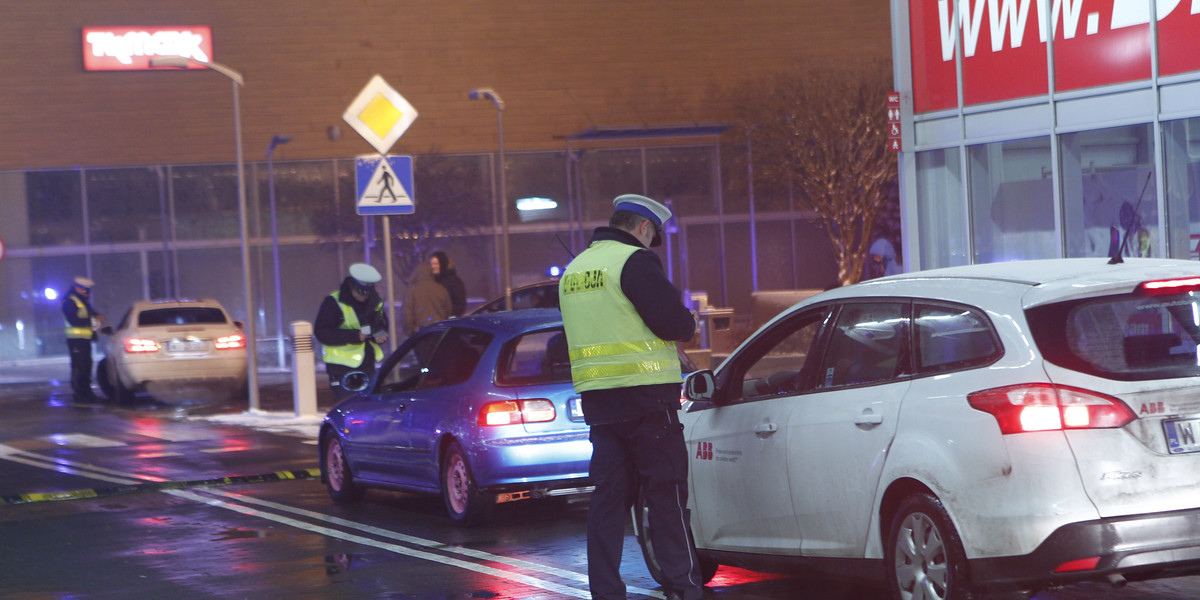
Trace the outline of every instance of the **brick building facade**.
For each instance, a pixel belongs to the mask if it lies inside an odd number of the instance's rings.
[[[311,318],[321,298],[357,259],[383,266],[382,219],[356,217],[355,157],[375,152],[341,117],[371,76],[379,74],[419,110],[419,116],[390,152],[415,155],[417,216],[391,218],[393,230],[431,216],[436,204],[456,198],[474,225],[448,235],[395,236],[393,271],[402,285],[408,264],[435,248],[456,256],[470,296],[481,301],[502,292],[499,209],[509,215],[512,285],[534,281],[583,247],[586,233],[609,216],[612,196],[632,191],[675,202],[678,229],[659,252],[676,284],[748,316],[752,290],[824,287],[837,271],[819,222],[791,197],[759,198],[753,215],[743,167],[731,166],[747,153],[744,140],[709,134],[738,119],[728,91],[801,59],[829,62],[841,57],[886,59],[890,52],[888,6],[879,0],[654,0],[484,2],[480,1],[170,0],[0,0],[0,219],[0,234],[8,253],[0,262],[0,361],[64,353],[55,293],[78,274],[98,281],[95,302],[115,318],[136,298],[208,296],[220,299],[237,319],[253,320],[258,337],[281,339],[281,323]],[[212,33],[212,61],[239,72],[249,240],[240,244],[230,79],[208,70],[85,71],[84,27],[208,26]],[[568,138],[592,128],[642,128],[655,131],[713,123],[688,139],[618,139],[568,148]],[[499,200],[497,111],[491,102],[468,100],[469,89],[491,87],[505,100],[506,203]],[[532,216],[516,211],[513,200],[529,195],[554,197],[559,208]],[[243,290],[241,248],[249,248],[253,307]],[[271,230],[269,182],[278,190],[278,236]],[[264,162],[274,135],[289,135],[292,141],[273,150],[273,171]]]
[[[211,72],[85,72],[82,67],[81,27],[105,25],[208,25],[213,29],[214,60],[241,72],[246,79],[241,98],[246,151],[256,153],[277,133],[291,134],[294,141],[280,152],[290,159],[353,156],[370,148],[341,122],[341,113],[373,74],[380,74],[416,107],[421,116],[392,150],[398,153],[491,151],[496,144],[495,115],[486,106],[466,100],[468,89],[491,86],[506,100],[505,141],[512,150],[559,149],[562,136],[595,126],[650,126],[727,120],[731,107],[721,104],[719,90],[801,56],[866,55],[885,59],[890,53],[888,5],[878,0],[710,0],[524,0],[519,2],[326,0],[154,0],[3,0],[0,43],[0,169],[230,161],[230,92],[226,80]],[[331,125],[343,129],[337,142],[327,136]]]

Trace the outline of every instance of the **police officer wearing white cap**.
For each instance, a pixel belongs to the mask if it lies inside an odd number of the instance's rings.
[[[625,526],[633,501],[640,489],[646,499],[656,557],[663,570],[667,599],[697,600],[703,594],[698,563],[690,543],[687,504],[687,452],[678,416],[681,369],[675,342],[691,340],[698,324],[683,302],[681,292],[668,280],[658,256],[647,248],[661,245],[663,225],[673,216],[667,207],[647,197],[629,194],[616,197],[608,227],[596,228],[588,248],[570,263],[560,280],[559,295],[575,390],[580,393],[593,448],[589,474],[595,488],[588,507],[587,542],[589,586],[593,600],[625,600],[627,591],[619,573]]]
[[[382,278],[378,270],[365,263],[355,263],[349,267],[349,273],[339,288],[324,298],[314,324],[314,335],[322,345],[323,358],[332,389],[340,391],[343,376],[353,371],[363,371],[370,377],[383,357],[381,345],[387,341],[388,321],[381,297],[374,288]]]
[[[71,384],[75,403],[94,403],[100,401],[91,389],[92,357],[92,344],[96,337],[96,331],[104,320],[104,316],[96,311],[90,303],[90,291],[96,284],[90,279],[81,276],[74,279],[72,287],[63,300],[61,307],[65,322],[65,331],[71,366]]]

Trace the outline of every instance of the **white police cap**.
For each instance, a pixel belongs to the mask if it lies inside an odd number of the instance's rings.
[[[648,219],[656,225],[656,231],[650,246],[655,247],[662,244],[661,231],[665,223],[673,217],[672,213],[666,206],[650,198],[635,194],[626,194],[617,197],[613,200],[614,209],[618,211],[624,210],[636,213]]]
[[[74,285],[87,289],[92,289],[96,284],[91,279],[84,277],[80,276],[74,278]]]
[[[366,263],[354,263],[349,268],[349,273],[352,278],[361,284],[368,285],[372,285],[378,282],[382,279],[381,275],[378,270]]]

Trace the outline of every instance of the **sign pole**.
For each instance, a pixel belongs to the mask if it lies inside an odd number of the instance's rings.
[[[391,244],[390,221],[390,215],[383,215],[385,266],[387,277],[386,292],[387,298],[388,334],[389,350],[396,349],[396,325],[394,285]]]
[[[390,222],[390,214],[411,214],[416,210],[412,197],[412,157],[399,157],[394,165],[386,153],[414,121],[418,114],[415,108],[380,76],[376,73],[343,114],[343,119],[380,153],[377,169],[367,169],[365,183],[361,166],[365,157],[361,157],[355,162],[358,193],[356,212],[364,216],[377,214],[382,216],[385,260],[389,349],[397,348],[394,280]],[[385,193],[391,196],[391,203],[384,205]],[[374,194],[374,205],[367,200],[368,194]],[[394,182],[397,189],[391,187]]]

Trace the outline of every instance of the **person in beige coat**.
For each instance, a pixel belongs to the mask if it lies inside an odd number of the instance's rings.
[[[450,296],[445,287],[436,281],[428,261],[418,265],[414,280],[407,289],[403,304],[403,326],[406,335],[410,335],[426,325],[452,317],[452,306]]]

